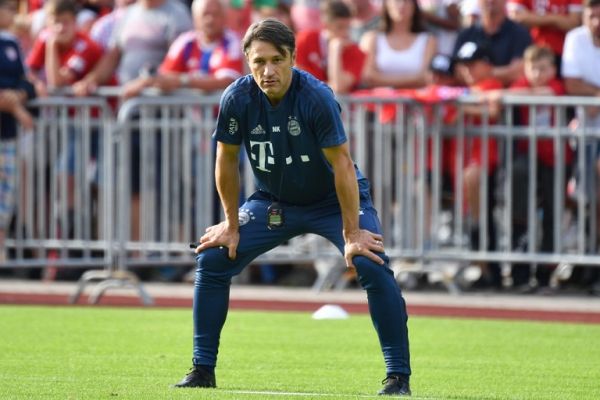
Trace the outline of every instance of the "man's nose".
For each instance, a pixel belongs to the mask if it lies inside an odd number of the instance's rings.
[[[265,76],[269,76],[273,74],[274,70],[274,66],[270,63],[266,63],[265,66],[263,75],[264,74]]]

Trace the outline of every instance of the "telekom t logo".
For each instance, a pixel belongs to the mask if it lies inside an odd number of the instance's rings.
[[[258,169],[265,172],[272,172],[265,167],[268,165],[274,165],[275,161],[273,155],[273,147],[271,142],[266,142],[250,141],[250,146],[251,152],[250,156],[252,160],[257,161],[258,159],[257,168]],[[255,152],[255,148],[257,149]]]
[[[250,157],[252,161],[257,161],[256,166],[257,169],[266,172],[272,172],[267,167],[275,164],[275,156],[272,143],[269,141],[262,142],[260,141],[250,141]],[[300,155],[300,161],[304,163],[311,161],[308,155]],[[292,157],[291,155],[285,158],[285,164],[290,165],[293,161]]]

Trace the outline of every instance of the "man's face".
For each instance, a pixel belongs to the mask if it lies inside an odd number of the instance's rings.
[[[525,75],[529,83],[534,87],[539,87],[544,86],[553,79],[556,75],[556,69],[553,62],[547,58],[543,58],[538,60],[532,61],[526,61],[524,65],[524,69]]]
[[[505,14],[506,0],[479,0],[479,4],[482,14],[491,15]]]
[[[291,84],[292,76],[292,67],[295,61],[295,53],[290,53],[289,49],[285,49],[285,55],[280,54],[277,50],[274,45],[268,42],[254,40],[249,47],[246,55],[247,61],[253,77],[259,87],[269,99],[272,104],[277,104],[285,95]]]
[[[345,39],[349,38],[350,32],[351,18],[336,18],[332,20],[325,22],[325,28],[329,34],[329,39],[334,38]]]
[[[585,7],[583,15],[583,21],[584,25],[588,27],[593,37],[595,42],[600,42],[600,5],[592,7]]]
[[[63,13],[56,15],[48,15],[48,25],[51,30],[54,34],[56,38],[57,43],[64,45],[69,45],[74,39],[77,31],[76,18],[74,14],[68,13]]]
[[[213,40],[222,36],[224,24],[225,24],[225,11],[221,2],[221,0],[204,0],[193,7],[194,22],[197,29],[205,34],[209,39]]]
[[[17,1],[8,1],[0,4],[0,29],[5,29],[9,28],[12,24],[16,13],[18,9]]]

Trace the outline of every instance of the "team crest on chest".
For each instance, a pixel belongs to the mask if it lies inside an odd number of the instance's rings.
[[[293,136],[297,136],[300,135],[301,131],[301,127],[298,121],[295,116],[289,116],[288,119],[289,119],[287,128],[289,133]]]

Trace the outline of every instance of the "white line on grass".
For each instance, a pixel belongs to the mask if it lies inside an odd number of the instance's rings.
[[[219,390],[219,392],[229,393],[234,394],[257,395],[268,396],[283,396],[312,397],[322,397],[365,398],[380,398],[379,396],[373,395],[358,395],[334,393],[320,393],[298,392],[289,392],[267,391],[239,390]],[[436,398],[430,397],[426,397],[412,396],[411,398],[414,400],[418,399],[427,400],[436,400]]]

